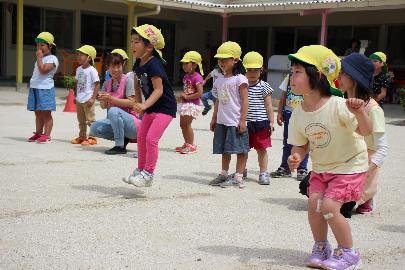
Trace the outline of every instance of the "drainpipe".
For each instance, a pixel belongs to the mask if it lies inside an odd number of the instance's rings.
[[[222,19],[222,42],[226,42],[228,39],[228,22],[230,15],[227,13],[223,13],[222,15],[221,13]]]

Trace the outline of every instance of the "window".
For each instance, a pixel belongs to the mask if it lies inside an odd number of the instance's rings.
[[[372,53],[376,51],[377,51],[378,45],[379,27],[354,27],[353,30],[353,37],[361,41],[363,40],[368,41],[368,44],[364,52],[365,55],[368,56]]]
[[[274,30],[272,39],[274,43],[274,54],[279,55],[287,55],[294,52],[295,28],[291,27],[275,27]]]
[[[393,66],[404,65],[405,65],[405,47],[402,45],[405,44],[405,25],[401,25],[399,26],[389,26],[388,29],[387,55],[390,61],[389,61]]]
[[[296,28],[297,33],[296,36],[296,44],[294,52],[295,51],[296,51],[302,47],[303,46],[311,45],[315,44],[319,44],[320,42],[319,38],[320,36],[319,28],[315,27],[307,27],[303,28],[299,27],[300,28]]]
[[[35,45],[34,39],[40,32],[47,31],[53,34],[55,39],[55,42],[59,48],[67,48],[71,49],[73,46],[73,12],[59,11],[29,6],[24,6],[23,27],[23,39],[24,45]],[[12,44],[16,44],[17,22],[17,6],[13,4],[12,19]]]
[[[261,27],[250,27],[248,28],[230,28],[229,36],[229,40],[233,40],[239,44],[243,50],[244,53],[248,52],[253,50],[259,52],[263,56],[264,60],[264,66],[267,62],[267,49],[268,29]]]
[[[90,44],[94,46],[103,46],[104,28],[104,17],[95,15],[82,14],[81,19],[81,43],[84,44]]]
[[[345,50],[349,48],[351,48],[352,27],[336,26],[331,26],[333,27],[328,27],[328,30],[327,47],[334,51],[336,55],[341,56],[345,55]]]
[[[106,32],[106,44],[107,46],[120,47],[125,47],[126,41],[127,32],[126,25],[126,21],[124,18],[110,17],[106,17],[106,22],[107,20],[106,27],[107,27]]]

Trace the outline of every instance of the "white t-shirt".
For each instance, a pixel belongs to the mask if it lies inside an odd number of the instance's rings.
[[[47,55],[42,58],[43,65],[44,64],[46,64],[50,63],[54,64],[54,68],[52,70],[45,74],[41,74],[39,71],[38,66],[36,61],[35,61],[33,74],[30,80],[30,88],[43,89],[50,89],[54,87],[54,82],[53,77],[57,70],[59,63],[57,57],[53,55]]]
[[[92,97],[94,89],[94,83],[99,82],[99,78],[97,70],[92,66],[90,66],[84,69],[83,68],[82,66],[79,66],[76,71],[77,88],[76,101],[80,103],[84,103],[86,102]]]
[[[240,74],[238,75],[229,77],[219,76],[215,82],[212,92],[213,95],[218,98],[219,103],[218,106],[217,123],[222,124],[228,126],[237,126],[239,123],[241,115],[241,99],[239,87],[244,84],[248,85],[248,80],[244,75]]]

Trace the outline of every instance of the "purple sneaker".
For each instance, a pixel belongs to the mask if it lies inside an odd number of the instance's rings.
[[[336,248],[332,257],[324,261],[322,264],[323,269],[330,270],[355,270],[362,269],[362,265],[360,257],[360,253],[356,249],[355,254],[349,249],[337,248],[337,250]]]
[[[332,254],[332,249],[329,243],[327,242],[315,242],[312,251],[312,253],[308,260],[306,265],[309,267],[317,268],[321,268],[323,261],[324,261],[330,258]]]

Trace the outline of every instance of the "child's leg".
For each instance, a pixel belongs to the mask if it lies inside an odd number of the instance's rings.
[[[41,111],[36,110],[35,112],[34,110],[35,115],[36,131],[37,134],[42,134],[43,132],[44,124],[42,116]]]
[[[288,130],[289,120],[291,116],[291,112],[290,112],[283,110],[282,114],[283,114],[284,123],[283,138],[283,147],[282,162],[280,166],[281,167],[289,171],[289,168],[287,160],[291,153],[292,145],[288,144]]]
[[[246,153],[240,153],[238,154],[237,154],[236,171],[238,173],[242,175],[246,167],[246,165],[248,154]]]
[[[323,194],[321,193],[312,193],[309,195],[308,204],[308,219],[315,242],[326,242],[327,240],[327,233],[328,229],[327,225],[328,225],[322,213],[321,212],[321,203],[323,198]]]
[[[268,157],[267,150],[265,149],[256,149],[258,157],[258,161],[259,165],[260,173],[264,173],[267,172]]]
[[[173,118],[174,117],[164,114],[160,113],[156,113],[153,119],[147,132],[146,139],[146,163],[144,169],[146,171],[149,173],[153,173],[155,169],[158,158],[158,144],[161,137]],[[138,153],[139,151],[139,145],[138,147]]]
[[[84,105],[85,106],[87,105],[83,104],[76,102],[76,107],[77,117],[79,124],[79,137],[83,139],[86,139],[87,137],[87,133],[86,118]]]
[[[351,230],[346,218],[340,213],[340,209],[342,205],[342,203],[331,199],[326,197],[324,197],[321,208],[322,214],[325,219],[331,228],[339,247],[345,248],[349,249],[353,247],[353,244]]]
[[[185,116],[180,116],[180,125],[185,142],[188,144],[194,145],[194,133],[191,125],[193,120],[193,118],[192,116],[184,115]]]
[[[51,132],[53,127],[53,120],[52,115],[50,110],[45,110],[41,111],[41,112],[44,124],[44,134],[50,137]]]
[[[141,124],[137,133],[137,138],[138,158],[138,170],[142,171],[145,167],[146,161],[146,139],[148,132],[149,129],[152,123],[154,118],[154,114],[144,114],[142,119]]]
[[[229,171],[229,167],[231,159],[231,154],[222,154],[222,171],[226,171],[227,172]]]
[[[207,92],[203,94],[201,98],[201,100],[204,106],[204,109],[209,109],[209,107],[210,107],[208,103],[209,95],[210,92]]]
[[[211,91],[207,93],[208,95],[208,99],[211,100],[212,100],[212,101],[215,105],[216,99],[212,93],[212,91]]]

